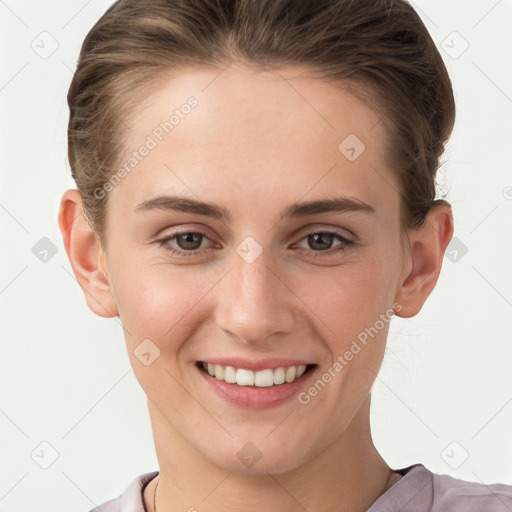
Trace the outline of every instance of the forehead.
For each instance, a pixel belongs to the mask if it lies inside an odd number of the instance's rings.
[[[295,68],[258,72],[242,67],[230,66],[225,69],[193,69],[163,76],[145,91],[138,107],[129,112],[125,122],[129,127],[125,137],[126,152],[121,159],[121,166],[131,160],[128,175],[113,191],[114,196],[120,194],[131,204],[165,191],[204,196],[216,201],[232,200],[242,194],[246,201],[257,201],[272,191],[279,192],[280,203],[306,195],[332,195],[335,187],[338,194],[351,195],[369,203],[396,192],[393,173],[386,167],[387,139],[380,113],[361,101],[346,88],[311,76],[307,69]],[[134,162],[133,152],[146,154]],[[139,151],[145,145],[149,150]]]

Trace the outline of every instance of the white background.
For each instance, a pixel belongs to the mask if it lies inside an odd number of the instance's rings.
[[[135,476],[157,469],[145,398],[130,368],[118,319],[102,319],[90,312],[65,255],[57,222],[58,204],[64,189],[74,188],[66,158],[67,92],[82,40],[111,2],[106,0],[44,1],[0,0],[1,37],[0,114],[2,128],[0,222],[2,232],[0,272],[0,511],[86,511],[121,493]],[[452,77],[458,109],[457,123],[439,179],[455,210],[456,236],[468,250],[455,263],[446,258],[440,282],[421,313],[413,320],[393,320],[386,358],[374,388],[372,422],[376,445],[391,467],[398,468],[422,461],[430,470],[473,481],[512,483],[512,326],[512,278],[511,265],[512,175],[510,167],[512,100],[511,38],[512,4],[511,0],[421,0],[415,4],[442,53]],[[44,60],[32,48],[46,30],[59,44],[55,52]],[[58,252],[44,264],[31,251],[42,237],[50,238]],[[50,462],[51,450],[43,441],[49,442],[59,457],[48,469],[42,469],[34,460]],[[33,450],[45,457],[31,458]],[[470,47],[460,55],[466,40]]]

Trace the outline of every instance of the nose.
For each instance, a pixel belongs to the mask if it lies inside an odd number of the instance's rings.
[[[216,300],[215,319],[218,326],[222,329],[246,344],[263,347],[273,342],[274,335],[291,332],[294,322],[294,312],[297,308],[294,303],[297,299],[290,289],[285,277],[277,272],[264,251],[251,264],[237,254],[233,256],[231,270],[219,284],[216,291]]]

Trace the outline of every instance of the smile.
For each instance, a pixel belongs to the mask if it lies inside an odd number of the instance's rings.
[[[199,362],[198,366],[205,372],[216,379],[231,384],[235,384],[239,386],[267,387],[271,387],[287,383],[291,383],[298,379],[309,370],[316,365],[304,365],[281,367],[273,369],[269,368],[257,371],[253,371],[248,369],[209,363],[205,362]]]

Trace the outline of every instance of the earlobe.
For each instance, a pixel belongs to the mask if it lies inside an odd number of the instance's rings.
[[[418,314],[426,300],[436,285],[442,266],[444,254],[453,234],[453,218],[450,204],[443,202],[431,208],[422,227],[417,230],[411,230],[409,235],[410,241],[410,256],[412,264],[408,266],[406,274],[402,278],[397,290],[396,301],[401,304],[401,310],[395,314],[401,317],[408,318]]]
[[[118,310],[107,271],[105,256],[97,236],[90,227],[83,213],[81,196],[78,190],[70,189],[63,194],[60,205],[58,220],[61,231],[66,252],[76,278],[83,291],[89,308],[99,316],[107,318],[118,316]]]

